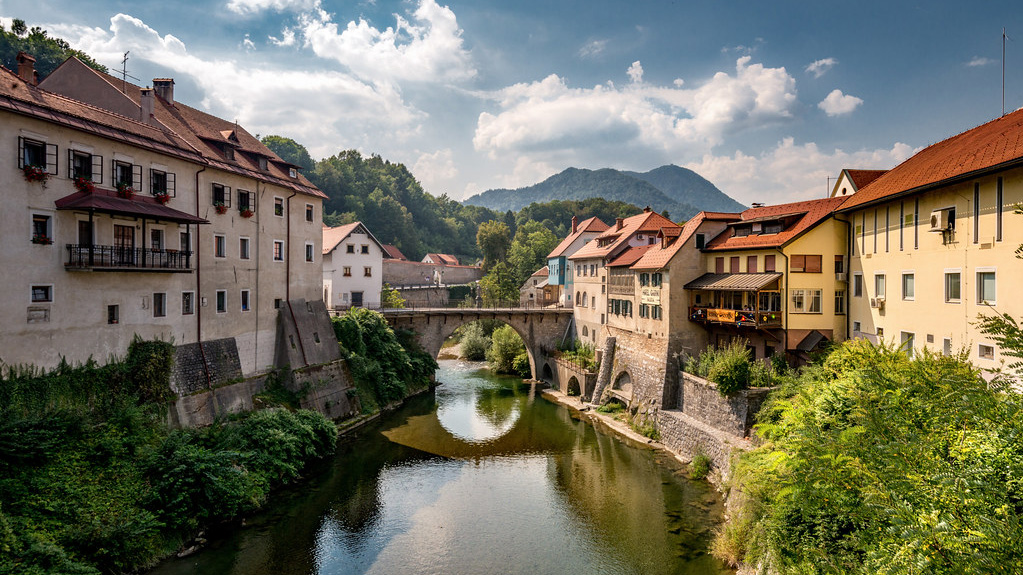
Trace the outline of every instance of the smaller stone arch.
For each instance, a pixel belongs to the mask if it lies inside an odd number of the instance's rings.
[[[570,396],[579,396],[581,392],[579,382],[577,378],[574,376],[569,379],[569,380],[566,386],[565,393]]]
[[[631,377],[627,371],[622,371],[616,378],[612,387],[615,390],[627,395],[631,394],[633,389],[633,385]]]
[[[552,385],[556,384],[554,373],[549,363],[544,363],[542,373],[542,379]]]

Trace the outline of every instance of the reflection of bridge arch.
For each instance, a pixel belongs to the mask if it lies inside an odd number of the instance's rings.
[[[444,341],[460,326],[483,319],[497,320],[510,326],[522,337],[530,363],[531,374],[535,377],[538,373],[539,361],[545,359],[548,350],[553,350],[564,337],[572,318],[572,310],[563,308],[517,309],[432,308],[428,309],[389,309],[382,312],[392,326],[397,329],[410,329],[415,332],[419,344],[435,358],[438,354]]]

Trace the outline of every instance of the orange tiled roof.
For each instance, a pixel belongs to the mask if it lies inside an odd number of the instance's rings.
[[[292,167],[239,125],[193,108],[175,100],[172,105],[154,94],[153,116],[163,131],[187,143],[189,147],[203,156],[207,163],[214,167],[272,183],[306,194],[324,198],[328,197],[299,173],[297,178],[291,178],[288,170]],[[71,74],[92,74],[129,100],[136,107],[141,106],[141,88],[90,68],[72,56],[57,68],[68,67]],[[221,145],[227,145],[235,150],[233,159],[227,156]],[[267,170],[260,169],[259,157],[267,158]]]
[[[607,264],[607,267],[630,267],[635,263],[649,250],[655,246],[652,245],[645,245],[641,246],[637,246],[629,247]]]
[[[1023,164],[1023,108],[982,125],[927,147],[880,177],[847,199],[841,210],[845,211],[891,198],[972,177],[983,172]]]
[[[408,258],[402,253],[398,247],[390,244],[385,244],[383,247],[385,253],[385,257],[389,259],[393,259],[398,260],[407,261]]]
[[[889,170],[873,170],[851,169],[846,169],[845,171],[856,188],[858,190],[863,188],[888,171]]]
[[[577,226],[575,233],[571,233],[557,245],[547,257],[548,259],[559,257],[570,247],[573,242],[585,232],[594,232],[598,233],[607,230],[609,226],[596,217],[591,217]]]
[[[459,265],[458,259],[454,256],[449,254],[429,253],[425,256],[434,261],[435,264],[450,265]]]
[[[618,229],[616,225],[610,227],[568,258],[571,259],[580,259],[614,257],[622,247],[626,245],[633,235],[641,233],[656,233],[663,227],[677,225],[670,220],[653,211],[645,211],[639,214],[624,219],[622,228]],[[598,245],[602,239],[613,239],[610,243],[603,246]]]
[[[670,237],[677,232],[678,237],[666,247],[662,247],[658,243],[654,248],[649,250],[633,265],[631,269],[658,269],[666,266],[675,255],[692,236],[703,222],[708,220],[729,221],[737,221],[741,218],[739,213],[700,212],[680,227],[668,227],[662,228],[662,234]]]
[[[704,250],[711,251],[780,247],[811,229],[841,206],[850,197],[841,196],[835,197],[769,206],[751,208],[741,212],[741,222],[762,221],[784,217],[799,218],[778,234],[752,234],[748,236],[736,237],[727,232],[720,234],[709,243]]]

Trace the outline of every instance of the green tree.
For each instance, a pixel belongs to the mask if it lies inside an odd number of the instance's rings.
[[[71,48],[65,40],[48,36],[46,31],[38,27],[29,28],[23,20],[13,19],[10,32],[0,25],[0,62],[9,69],[17,71],[18,67],[16,59],[18,52],[23,51],[35,58],[35,69],[41,78],[45,78],[49,74],[68,58],[74,56],[87,65],[105,74],[109,69],[95,61],[92,57],[85,53]]]
[[[310,170],[316,165],[305,147],[294,140],[290,138],[274,135],[268,135],[261,138],[261,142],[277,155],[287,162],[300,166],[303,170]]]
[[[518,288],[508,264],[500,260],[480,281],[480,290],[483,304],[488,306],[499,305],[505,305],[517,302],[519,293]]]
[[[518,286],[524,282],[536,271],[547,264],[547,255],[557,246],[560,241],[551,231],[538,222],[529,221],[519,226],[509,251],[508,260],[513,272],[515,282]]]
[[[388,284],[385,283],[382,289],[381,296],[381,303],[383,308],[392,308],[401,309],[406,307],[406,300],[401,295],[399,290],[393,288]]]
[[[476,242],[483,255],[483,272],[489,272],[498,262],[502,262],[506,259],[511,242],[511,234],[507,224],[496,220],[491,220],[480,225],[476,235]]]
[[[513,328],[505,324],[495,330],[492,337],[492,344],[486,355],[490,368],[499,373],[516,373],[514,366],[514,361],[516,357],[526,352],[523,340]]]

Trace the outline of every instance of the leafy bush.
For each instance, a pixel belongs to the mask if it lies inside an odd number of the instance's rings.
[[[484,328],[480,322],[473,322],[463,327],[460,344],[461,358],[471,361],[482,361],[486,359],[486,354],[491,345],[491,338],[484,333]]]
[[[711,469],[711,459],[705,454],[699,451],[693,458],[689,465],[691,478],[698,480],[701,480],[707,477]]]
[[[531,377],[532,374],[527,353],[524,352],[514,357],[512,365],[513,372],[522,377],[525,378]]]
[[[986,382],[964,356],[944,357],[925,350],[912,360],[890,345],[875,346],[862,339],[838,345],[821,367],[805,370],[773,392],[760,414],[759,434],[765,443],[740,457],[733,469],[733,487],[747,497],[735,514],[742,524],[722,530],[714,547],[722,558],[756,564],[777,573],[1014,573],[1023,548],[1023,396],[999,381]]]
[[[707,378],[716,384],[720,394],[726,396],[749,387],[750,383],[750,352],[743,342],[733,341],[729,346],[718,351],[717,356],[709,369]]]
[[[625,406],[623,403],[616,401],[610,401],[596,408],[597,412],[605,414],[613,414],[618,413],[625,410]]]
[[[522,339],[514,329],[506,324],[493,331],[491,348],[485,354],[492,370],[499,373],[514,373],[513,362],[517,355],[525,354],[525,347]]]
[[[575,363],[588,371],[594,372],[598,370],[598,365],[595,359],[595,353],[593,344],[576,341],[573,346],[567,349],[563,349],[559,351],[559,357]]]

